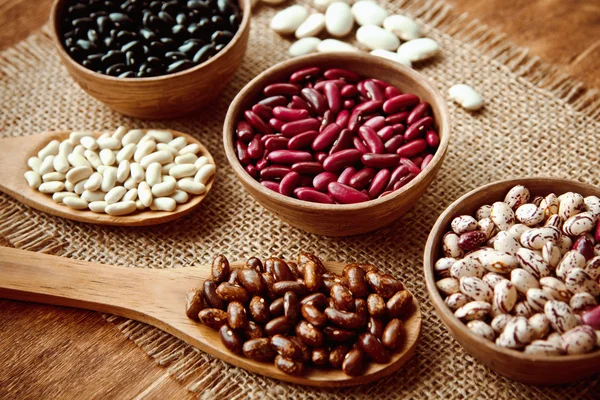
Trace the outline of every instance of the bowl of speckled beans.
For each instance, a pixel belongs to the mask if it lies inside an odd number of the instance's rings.
[[[117,111],[130,116],[149,119],[172,118],[189,114],[211,103],[222,91],[240,65],[245,53],[249,36],[250,0],[181,0],[142,2],[127,1],[121,2],[99,1],[80,2],[73,0],[55,0],[51,14],[53,36],[59,56],[73,79],[89,94]]]
[[[424,270],[428,292],[438,315],[448,330],[466,351],[497,373],[528,384],[561,384],[581,379],[600,371],[600,225],[600,188],[576,181],[551,178],[525,178],[495,182],[476,189],[460,197],[441,214],[431,231],[424,253]]]

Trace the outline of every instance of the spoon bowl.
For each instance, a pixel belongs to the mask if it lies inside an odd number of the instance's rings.
[[[76,210],[55,202],[50,196],[30,187],[24,177],[24,173],[30,169],[26,161],[52,140],[62,141],[69,137],[70,131],[52,131],[37,135],[0,139],[0,169],[4,178],[0,181],[0,191],[9,195],[24,204],[41,211],[67,219],[94,224],[118,226],[144,226],[164,223],[188,214],[202,202],[211,189],[214,181],[215,175],[206,183],[206,192],[201,195],[191,195],[187,203],[177,204],[175,211],[152,211],[148,209],[123,216],[113,216],[102,213],[97,213],[87,210]],[[201,154],[207,157],[210,163],[215,164],[211,155],[208,151],[198,140],[187,134],[169,129],[174,137],[185,136],[189,144],[199,144]],[[103,132],[97,132],[94,136],[99,137]]]
[[[115,314],[147,323],[165,331],[221,360],[255,373],[288,382],[319,387],[341,387],[365,384],[392,374],[404,365],[415,351],[420,336],[421,315],[418,303],[414,298],[414,312],[405,322],[405,338],[401,351],[392,355],[390,362],[386,364],[371,363],[362,376],[351,377],[339,370],[316,368],[308,368],[304,376],[286,375],[271,363],[263,363],[233,354],[222,345],[218,332],[187,318],[185,313],[186,295],[189,290],[200,285],[210,277],[211,269],[209,265],[172,269],[129,268],[93,263],[4,247],[0,247],[0,297],[4,298],[88,309]],[[324,262],[325,266],[329,272],[341,273],[346,264],[338,262]],[[231,267],[241,267],[243,262],[231,263]]]

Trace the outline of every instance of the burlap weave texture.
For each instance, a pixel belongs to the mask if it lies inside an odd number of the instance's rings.
[[[376,232],[348,238],[328,238],[302,232],[276,219],[251,199],[236,180],[222,150],[222,124],[229,102],[243,85],[270,65],[286,59],[289,42],[268,29],[268,22],[277,9],[259,6],[253,16],[249,46],[243,65],[216,105],[188,119],[149,122],[123,117],[86,95],[69,77],[54,51],[46,30],[42,30],[22,43],[0,54],[0,132],[2,136],[32,135],[47,130],[112,129],[118,125],[141,127],[168,127],[188,133],[205,143],[220,168],[214,187],[203,205],[188,217],[160,226],[144,228],[117,228],[88,225],[64,220],[32,210],[1,194],[0,199],[0,233],[15,246],[36,251],[46,251],[68,257],[128,267],[157,268],[187,267],[195,263],[208,263],[216,253],[224,253],[233,261],[254,255],[294,257],[300,249],[314,252],[325,259],[351,262],[369,261],[400,277],[420,301],[423,314],[422,340],[413,359],[397,374],[368,386],[338,390],[321,390],[286,384],[249,373],[212,358],[163,332],[143,324],[106,315],[107,319],[203,398],[288,398],[311,399],[334,398],[556,398],[567,399],[600,398],[599,377],[556,388],[537,388],[516,383],[492,373],[463,351],[447,332],[429,302],[422,274],[422,252],[430,227],[446,206],[464,192],[486,183],[503,178],[542,175],[576,179],[598,185],[600,105],[596,92],[586,90],[485,28],[438,1],[408,0],[387,2],[389,12],[399,11],[420,19],[426,35],[441,43],[441,56],[417,68],[444,93],[455,83],[467,83],[480,90],[487,102],[484,110],[473,114],[449,104],[453,122],[451,142],[444,166],[423,199],[403,218]]]

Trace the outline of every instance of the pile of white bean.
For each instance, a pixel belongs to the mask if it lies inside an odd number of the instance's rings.
[[[61,142],[54,140],[50,142],[35,156],[28,160],[29,170],[24,175],[30,187],[51,195],[54,201],[77,210],[85,210],[117,216],[124,215],[148,208],[152,210],[173,211],[177,205],[188,201],[189,195],[200,195],[206,192],[206,184],[215,172],[215,167],[205,155],[199,154],[201,149],[197,143],[188,144],[186,137],[174,137],[169,130],[129,130],[119,126],[113,133],[106,133],[97,138],[92,132],[77,131],[71,133],[69,138]]]
[[[504,201],[480,207],[473,216],[463,215],[452,219],[451,230],[443,238],[444,258],[438,259],[434,266],[437,288],[445,297],[445,302],[458,318],[465,322],[472,332],[503,347],[520,350],[528,354],[555,355],[588,353],[600,347],[600,316],[598,302],[600,295],[600,198],[594,196],[584,197],[577,193],[570,192],[557,196],[553,193],[531,199],[529,190],[521,185],[511,188]]]

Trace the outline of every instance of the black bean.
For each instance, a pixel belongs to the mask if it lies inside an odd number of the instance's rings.
[[[154,56],[158,57],[162,57],[165,53],[167,49],[166,45],[159,41],[155,41],[150,43],[149,48],[149,53]]]
[[[133,24],[133,22],[130,18],[130,17],[125,14],[121,13],[110,13],[109,16],[110,20],[116,23],[125,24]]]
[[[118,64],[113,65],[106,69],[106,74],[114,76],[117,76],[126,71],[127,67],[125,64],[120,63]]]
[[[232,33],[228,31],[215,31],[211,37],[211,41],[216,43],[217,44],[226,44],[230,42],[233,37]]]
[[[219,30],[224,29],[226,28],[226,24],[224,19],[221,16],[215,15],[213,16],[212,16],[210,20],[214,27],[214,28]]]
[[[171,1],[165,2],[162,6],[162,11],[168,12],[170,14],[175,14],[180,8],[178,1],[174,0],[175,1]]]
[[[156,36],[152,31],[146,28],[143,28],[139,31],[143,38],[149,41],[155,40]]]
[[[186,14],[184,13],[178,13],[176,16],[176,20],[177,24],[185,25],[188,19]]]
[[[104,65],[112,65],[120,63],[124,63],[126,62],[124,53],[118,50],[111,50],[107,52],[105,56],[103,56],[101,60]]]
[[[224,44],[218,44],[215,48],[215,52],[218,52],[222,50],[226,45]]]
[[[131,78],[135,77],[135,74],[131,71],[127,71],[117,76],[120,78]]]
[[[84,17],[89,11],[87,5],[79,3],[73,5],[68,8],[68,13],[70,16],[78,18],[79,17]]]
[[[189,68],[193,66],[194,64],[188,60],[180,60],[170,64],[167,68],[167,72],[170,73],[179,72]]]
[[[171,32],[173,37],[180,39],[184,39],[189,37],[189,32],[188,32],[186,27],[182,25],[177,24],[172,27]]]
[[[164,11],[162,11],[157,14],[158,18],[162,20],[165,23],[171,25],[175,24],[175,21],[173,17],[168,13]]]
[[[176,41],[171,38],[165,37],[164,37],[160,39],[160,42],[164,44],[167,48],[171,49],[175,47],[176,47]]]
[[[126,65],[131,67],[136,65],[138,63],[136,59],[136,55],[133,51],[129,51],[127,52],[126,53]]]
[[[91,29],[92,30],[88,30],[87,35],[89,42],[93,44],[94,46],[98,46],[98,45],[100,42],[98,34],[95,30]]]
[[[112,26],[112,24],[110,20],[107,16],[101,16],[96,19],[96,23],[98,28],[98,32],[101,34],[107,34],[110,30]]]
[[[200,63],[205,61],[210,57],[216,53],[215,45],[211,43],[202,47],[198,52],[194,55],[193,60],[194,63]]]
[[[154,12],[152,13],[157,13],[160,11],[163,4],[162,1],[152,1],[149,6],[150,11]]]
[[[194,54],[199,50],[200,46],[201,45],[195,42],[188,42],[178,48],[179,52],[184,53],[190,55],[190,54]]]
[[[73,27],[85,29],[86,30],[94,27],[94,21],[93,19],[88,17],[83,17],[85,18],[79,18],[72,21],[72,23]]]
[[[186,54],[179,52],[168,52],[166,53],[165,54],[165,58],[170,61],[175,61],[187,59],[187,58]]]
[[[132,51],[131,52],[139,54],[139,53],[143,53],[143,48],[142,44],[138,41],[134,40],[122,46],[121,51],[125,53]]]

